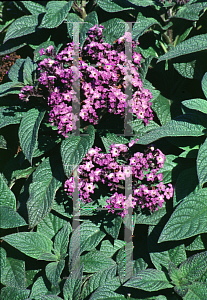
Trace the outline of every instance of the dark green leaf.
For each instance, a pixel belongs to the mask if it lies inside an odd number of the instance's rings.
[[[17,59],[14,65],[12,65],[8,73],[8,77],[14,82],[23,82],[23,78],[21,72],[21,70],[25,61],[25,59]]]
[[[137,41],[141,35],[142,36],[145,32],[145,31],[153,25],[157,24],[158,25],[161,27],[161,25],[156,19],[148,17],[143,16],[141,12],[139,12],[137,18],[136,23],[134,23],[132,33],[132,39]]]
[[[30,293],[30,290],[22,289],[18,289],[15,287],[5,287],[1,290],[1,294],[0,299],[3,300],[9,300],[13,299],[18,300],[24,300],[28,298]]]
[[[124,286],[131,287],[144,290],[147,291],[157,291],[162,289],[171,288],[174,286],[170,284],[164,272],[158,270],[152,269],[141,270],[136,276],[133,277],[124,284]]]
[[[93,126],[89,125],[85,132],[84,131],[85,136],[70,136],[63,141],[61,147],[61,154],[65,173],[69,178],[71,175],[72,170],[73,172],[73,166],[77,167],[80,162],[81,162],[83,158],[91,148],[93,146],[95,135],[95,131]]]
[[[203,77],[201,83],[203,92],[207,100],[207,72],[206,72]]]
[[[111,19],[100,24],[105,27],[104,28],[102,32],[104,37],[103,36],[103,41],[112,45],[114,41],[124,35],[125,33],[128,29],[129,28],[123,20],[118,18],[114,18],[112,19]],[[125,24],[128,27],[126,28],[125,29]],[[105,3],[105,0],[104,1]]]
[[[134,6],[132,5],[127,1],[127,2],[123,0],[114,0],[116,1],[108,0],[97,0],[97,4],[104,10],[111,13],[114,12],[120,12],[126,10],[134,9]]]
[[[63,173],[62,166],[57,162],[55,158],[48,157],[41,163],[33,174],[33,181],[30,185],[29,192],[29,198],[27,202],[28,213],[29,223],[30,227],[34,227],[49,213],[52,208],[53,202],[57,191],[62,184],[64,174]]]
[[[56,234],[54,242],[54,249],[60,256],[66,253],[67,251],[68,246],[69,242],[69,236],[72,231],[72,228],[69,222],[68,223],[64,225],[62,229]]]
[[[170,109],[171,105],[171,101],[163,96],[161,95],[159,95],[152,103],[152,108],[156,113],[161,124],[163,125],[167,123],[171,120],[171,111]]]
[[[31,1],[22,1],[22,2],[26,8],[31,14],[32,12],[32,15],[40,14],[46,12],[46,11],[45,7],[38,3]]]
[[[16,200],[15,196],[11,190],[9,188],[4,180],[4,179],[1,173],[0,174],[0,205],[6,206],[11,208],[15,210],[16,208]]]
[[[159,58],[157,62],[164,61],[162,60],[167,60],[173,58],[188,54],[204,50],[206,50],[207,46],[207,34],[202,34],[190,38],[181,43],[171,50]]]
[[[20,37],[33,33],[36,29],[38,25],[38,15],[29,15],[27,16],[23,16],[15,20],[10,26],[7,31],[6,35],[4,39],[4,43],[10,39],[14,39]]]
[[[32,165],[32,159],[35,148],[37,142],[38,132],[39,128],[46,111],[41,111],[35,108],[28,110],[27,112],[23,117],[20,124],[19,131],[19,135],[20,145],[25,156]]]
[[[72,1],[66,2],[68,1],[49,1],[47,4],[46,8],[47,8],[46,14],[44,16],[41,23],[40,28],[53,28],[57,27],[64,21],[67,16],[67,15],[71,8],[73,2]]]
[[[77,299],[79,299],[80,295],[81,287],[83,272],[83,265],[81,265],[81,266],[72,272],[70,274],[68,278],[66,280],[63,289],[64,300]]]
[[[198,178],[200,186],[203,186],[204,183],[207,182],[207,138],[204,143],[200,146],[200,148],[198,152],[197,161],[197,170]]]
[[[33,258],[37,259],[43,254],[47,253],[51,253],[52,247],[52,241],[42,234],[35,232],[18,232],[20,233],[16,233],[8,235],[2,238],[5,241],[9,244],[23,253]]]
[[[206,201],[207,189],[203,188],[205,189],[198,190],[195,194],[191,194],[182,201],[177,207],[171,216],[164,228],[159,239],[159,243],[164,241],[179,240],[185,239],[196,235],[198,234],[207,232],[206,224],[207,220],[207,205]]]
[[[63,270],[65,265],[65,261],[63,260],[58,261],[60,262],[52,262],[47,265],[45,269],[46,275],[48,279],[52,284],[52,285],[57,286],[60,279],[60,276]]]
[[[10,207],[8,206],[0,206],[0,228],[6,229],[9,228],[14,228],[23,226],[27,225],[27,224],[23,218],[15,211]]]
[[[24,64],[23,69],[23,80],[25,85],[33,85],[34,83],[35,76],[35,72],[37,68],[37,64],[32,61],[30,57],[27,57]]]
[[[25,287],[25,262],[21,260],[16,259],[9,257],[8,257],[6,261],[6,265],[5,267],[1,269],[1,283],[7,286],[19,288],[24,289]]]

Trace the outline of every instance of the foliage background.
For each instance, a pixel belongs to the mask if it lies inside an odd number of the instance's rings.
[[[4,76],[0,88],[0,162],[1,276],[1,299],[66,299],[154,299],[158,300],[171,299],[207,299],[207,144],[206,140],[207,124],[207,11],[207,2],[202,0],[185,2],[145,0],[92,0],[90,1],[0,1],[1,21],[0,27],[1,37],[0,55],[11,62],[13,56],[16,62]],[[131,251],[132,247],[131,241],[124,243],[124,221],[120,218],[105,212],[96,212],[97,205],[93,204],[90,211],[83,207],[80,218],[81,224],[79,228],[73,231],[71,226],[73,217],[72,204],[63,190],[64,171],[60,149],[64,139],[55,132],[44,117],[38,125],[33,140],[35,147],[32,152],[28,142],[21,142],[21,128],[30,134],[34,129],[36,106],[35,98],[25,107],[19,99],[18,95],[22,87],[36,82],[35,65],[40,59],[39,50],[52,44],[57,50],[65,46],[72,38],[72,21],[84,22],[80,27],[80,42],[82,46],[86,38],[88,29],[97,24],[104,25],[105,42],[111,43],[125,33],[125,26],[118,25],[118,21],[133,22],[132,35],[135,41],[140,40],[138,50],[143,56],[140,74],[145,85],[153,95],[154,120],[145,127],[136,119],[131,125],[140,145],[147,145],[153,143],[165,153],[166,159],[163,169],[164,181],[173,184],[175,189],[173,200],[166,203],[163,208],[152,214],[134,213],[133,242],[133,276],[125,274],[125,251]],[[109,144],[117,141],[114,134],[123,133],[123,124],[117,122],[117,129],[113,128],[113,117],[109,118],[95,128],[95,139],[87,143],[103,147],[103,137]],[[81,253],[80,266],[71,272],[71,260],[77,251],[79,240]],[[27,123],[21,121],[30,110],[29,120]],[[80,149],[73,153],[66,149],[74,158]]]

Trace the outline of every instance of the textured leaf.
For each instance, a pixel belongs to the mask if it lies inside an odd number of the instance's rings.
[[[19,288],[24,289],[25,287],[25,262],[21,260],[16,259],[9,257],[6,261],[6,265],[5,267],[1,269],[1,283],[7,286]]]
[[[207,214],[207,203],[206,201],[207,189],[203,189],[198,191],[194,194],[187,197],[179,204],[171,216],[164,228],[159,239],[159,243],[164,241],[179,240],[185,239],[196,235],[201,233],[205,233],[207,229],[206,230]]]
[[[118,266],[118,273],[121,283],[122,283],[129,279],[133,274],[133,262],[132,258],[133,250],[133,246],[132,242],[126,243],[125,241],[125,246],[121,248],[118,252],[116,256],[116,262]]]
[[[95,248],[105,236],[105,235],[96,225],[89,221],[85,221],[79,226],[75,229],[70,239],[69,250],[69,255],[70,263],[76,261],[78,255],[80,255],[84,251],[89,251]]]
[[[104,137],[102,136],[101,138],[107,153],[109,153],[109,147],[113,144],[125,144],[129,143],[128,139],[125,139],[127,138],[120,136],[115,135],[117,134],[112,133],[108,133],[107,132],[106,137]]]
[[[188,292],[183,299],[186,300],[201,300],[206,299],[207,295],[207,284],[198,282],[193,282],[189,287]]]
[[[53,157],[48,157],[40,164],[33,174],[33,181],[30,185],[29,190],[29,198],[27,202],[28,215],[29,221],[29,226],[32,227],[36,226],[50,211],[52,207],[56,192],[62,184],[63,179],[64,175],[61,164],[55,160],[57,159]]]
[[[23,78],[21,73],[25,59],[17,59],[14,65],[13,64],[9,70],[8,75],[9,79],[15,82],[23,82]]]
[[[195,21],[199,20],[201,11],[206,9],[207,5],[206,2],[201,2],[199,3],[194,3],[188,4],[188,3],[179,9],[175,16],[177,18],[185,19],[188,20]]]
[[[73,172],[73,166],[77,167],[87,153],[91,148],[93,146],[95,135],[95,131],[93,126],[89,125],[86,131],[84,132],[85,136],[71,136],[67,138],[62,142],[61,149],[61,154],[65,173],[69,178],[71,175],[72,170]]]
[[[46,11],[45,7],[38,3],[31,1],[22,1],[22,2],[28,11],[33,15],[40,14],[46,12]]]
[[[139,74],[142,81],[144,81],[146,77],[148,70],[148,69],[153,58],[153,56],[148,56],[150,57],[145,58],[143,62],[141,63],[141,67],[139,67]],[[134,27],[133,28],[134,30]]]
[[[12,39],[24,36],[32,33],[35,32],[36,29],[38,25],[38,15],[30,15],[26,16],[23,16],[15,20],[10,26],[7,31],[6,35],[4,39],[4,43],[10,39]]]
[[[202,187],[204,183],[207,182],[207,138],[204,143],[200,146],[200,148],[198,152],[197,161],[197,171],[199,183]]]
[[[186,78],[192,79],[196,79],[201,80],[202,78],[202,70],[198,64],[197,66],[196,60],[192,60],[194,61],[186,62],[174,63],[173,65],[175,69],[176,69],[179,74]]]
[[[32,284],[33,284],[34,278],[36,275],[40,270],[40,269],[36,270],[27,270],[25,273],[25,286],[26,288]]]
[[[192,243],[189,244],[189,245],[185,247],[187,251],[194,251],[201,250],[205,250],[205,246],[202,240],[201,235],[197,235],[199,236],[196,236]]]
[[[0,174],[0,205],[9,207],[10,208],[15,210],[16,208],[16,200],[15,196],[11,190],[9,188],[5,182],[1,173]]]
[[[3,289],[2,287],[0,299],[3,300],[9,300],[13,299],[18,300],[24,300],[28,298],[30,293],[30,290],[22,289],[18,289],[15,287],[4,287]]]
[[[84,263],[84,268],[83,270],[84,272],[93,273],[97,271],[97,269],[99,270],[103,270],[113,266],[115,266],[115,261],[110,258],[109,258],[106,256],[101,252],[95,249],[80,257],[80,264]]]
[[[68,33],[71,38],[73,38],[73,23],[78,22],[81,24],[77,24],[79,25],[79,31],[80,33],[83,25],[81,22],[83,22],[83,21],[77,14],[73,13],[69,13],[67,17],[67,27]]]
[[[204,133],[205,127],[199,122],[201,122],[198,117],[193,114],[184,114],[186,115],[181,115],[177,117],[161,127],[148,133],[144,136],[139,139],[138,144],[143,144],[145,145],[153,142],[159,139],[164,137],[183,136],[200,136],[204,135]]]
[[[40,111],[36,108],[32,108],[24,115],[21,121],[19,129],[19,135],[20,145],[25,156],[32,165],[32,158],[35,148],[37,142],[38,132],[41,123],[46,111]]]
[[[181,272],[183,277],[192,281],[199,280],[202,275],[207,271],[207,251],[206,251],[194,255],[188,258],[188,259],[181,263],[179,269]]]
[[[122,19],[116,18],[112,18],[114,19],[111,19],[100,24],[105,27],[104,28],[102,32],[104,37],[103,36],[103,41],[112,45],[114,41],[124,35],[125,33],[128,29],[129,28],[127,23],[125,23]],[[105,0],[104,1],[105,3]]]
[[[152,120],[150,120],[148,124],[145,127],[145,125],[142,120],[143,119],[136,119],[133,121],[128,123],[132,128],[135,132],[136,137],[132,137],[134,138],[132,139],[139,138],[147,133],[156,129],[160,127],[157,123]]]
[[[147,291],[157,291],[162,289],[171,288],[174,286],[170,284],[166,277],[165,273],[161,271],[153,269],[147,269],[141,271],[135,276],[133,277],[124,284],[124,286],[131,287],[144,290]]]
[[[63,270],[65,265],[65,261],[63,260],[58,261],[60,262],[52,262],[47,265],[45,269],[46,275],[48,279],[52,284],[52,285],[57,286],[60,279],[60,276]]]
[[[44,294],[45,296],[48,292],[48,289],[45,282],[45,277],[44,279],[41,275],[40,277],[38,277],[36,281],[34,283],[32,287],[31,293],[30,296],[31,299],[35,298],[36,299],[41,299]]]
[[[27,57],[24,64],[23,73],[23,80],[25,85],[34,85],[35,72],[38,66],[37,64],[32,61],[30,57]]]
[[[26,112],[20,107],[0,107],[0,128],[2,128],[12,124],[19,124],[22,118],[25,114]]]
[[[192,99],[188,100],[182,101],[182,104],[183,106],[193,110],[193,109],[204,113],[207,114],[207,100],[201,99]]]
[[[114,0],[116,1],[108,0],[97,0],[97,4],[104,10],[108,12],[120,12],[125,10],[134,9],[134,7],[127,2],[123,0]]]
[[[6,229],[8,228],[12,228],[19,227],[27,225],[27,224],[23,218],[15,211],[10,207],[8,206],[0,206],[0,228]]]
[[[111,215],[113,216],[109,216],[107,217],[107,221],[108,222],[104,223],[104,228],[108,234],[109,234],[115,239],[117,239],[119,234],[120,229],[122,224],[122,220],[121,216],[117,216]]]
[[[106,256],[111,257],[113,256],[116,251],[123,247],[125,242],[124,241],[115,239],[113,242],[114,245],[113,246],[109,240],[106,240],[102,241],[100,249],[100,251],[104,253]]]
[[[54,28],[59,26],[64,20],[67,16],[67,15],[70,10],[73,3],[72,1],[66,2],[68,1],[49,1],[47,4],[46,8],[47,8],[46,14],[44,16],[41,23],[40,28]]]
[[[77,299],[79,299],[80,291],[81,291],[81,287],[83,272],[83,266],[82,264],[79,268],[70,273],[69,277],[66,280],[63,289],[64,300]]]
[[[207,100],[207,72],[206,72],[203,77],[201,83],[203,92]]]
[[[91,24],[95,25],[97,24],[98,26],[99,22],[98,20],[98,16],[96,12],[97,11],[93,11],[89,13],[84,20],[84,22],[87,22]]]
[[[152,103],[152,108],[156,113],[161,124],[163,125],[167,123],[171,120],[171,114],[170,107],[171,103],[170,100],[161,95],[159,95]]]
[[[90,298],[90,300],[99,300],[103,299],[112,300],[122,300],[126,299],[125,296],[114,292],[115,291],[109,290],[108,285],[107,286],[101,287],[94,292]],[[118,287],[118,283],[116,286],[114,285],[115,286],[114,290],[116,290]],[[135,298],[131,298],[132,300]]]
[[[0,135],[0,148],[3,149],[7,150],[8,149],[7,142],[3,136],[4,135]]]
[[[54,247],[55,251],[56,251],[61,255],[65,254],[67,251],[69,240],[69,235],[72,231],[72,229],[70,223],[68,222],[69,223],[65,224],[63,228],[56,234],[54,242]]]
[[[143,1],[137,0],[128,0],[128,2],[129,2],[139,7],[139,6],[143,7],[152,6],[156,6],[157,8],[159,7],[154,4],[156,3],[152,0],[141,0]]]
[[[42,234],[35,232],[18,232],[20,233],[16,233],[5,236],[2,239],[12,246],[20,251],[25,254],[33,258],[37,259],[43,254],[47,253],[51,253],[52,247],[52,241]]]
[[[0,87],[0,97],[7,96],[5,95],[12,94],[19,94],[21,89],[24,85],[19,83],[20,82],[6,82],[8,83],[1,84]]]
[[[151,215],[147,215],[140,213],[136,215],[136,224],[157,225],[155,224],[159,224],[162,222],[162,218],[167,214],[165,205],[163,205],[162,208],[159,208],[158,211],[153,212]]]
[[[157,24],[158,25],[161,27],[160,23],[155,19],[153,18],[143,16],[141,13],[138,13],[137,19],[136,22],[133,27],[132,32],[132,39],[137,41],[141,35],[142,36],[145,32],[145,31],[153,25]]]
[[[41,233],[48,237],[50,239],[52,239],[57,233],[67,222],[67,221],[57,216],[50,212],[37,226],[37,232]]]
[[[207,46],[207,34],[202,34],[189,38],[189,39],[184,41],[171,50],[159,58],[157,62],[159,62],[165,60],[166,60],[180,56],[196,52],[204,50],[206,50]]]

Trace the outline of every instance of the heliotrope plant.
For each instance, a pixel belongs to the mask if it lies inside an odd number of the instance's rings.
[[[23,101],[29,101],[29,96],[41,96],[40,90],[43,92],[50,110],[49,115],[51,124],[57,126],[58,132],[67,137],[68,132],[76,129],[76,123],[80,118],[95,125],[98,124],[98,120],[107,112],[119,115],[124,118],[125,108],[130,107],[129,111],[134,114],[146,124],[153,119],[151,104],[152,95],[150,91],[144,88],[138,72],[138,66],[140,66],[141,56],[138,52],[133,51],[133,62],[129,61],[124,53],[125,41],[133,43],[133,49],[136,47],[136,43],[132,40],[131,35],[128,31],[112,46],[107,43],[103,43],[102,32],[103,26],[95,26],[90,29],[82,51],[81,53],[79,45],[80,56],[79,68],[73,66],[73,55],[75,55],[73,48],[73,42],[68,44],[68,46],[57,54],[55,52],[53,46],[40,50],[40,55],[46,55],[49,57],[42,60],[39,64],[40,77],[39,78],[40,87],[27,86],[23,87],[19,96]],[[73,85],[74,81],[77,82],[78,77],[80,80],[80,95],[81,101],[75,96],[77,93]],[[124,92],[130,81],[133,88],[132,95],[132,99],[127,99],[128,97]],[[79,115],[73,112],[72,102],[80,105],[80,111]]]

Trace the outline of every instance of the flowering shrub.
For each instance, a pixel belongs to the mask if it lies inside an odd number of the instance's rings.
[[[0,56],[2,60],[0,70],[0,133],[0,284],[2,300],[18,299],[45,300],[58,299],[97,300],[105,299],[202,300],[207,299],[207,133],[207,67],[206,60],[207,38],[207,2],[195,0],[89,0],[60,1],[0,1]]]
[[[49,46],[45,51],[42,47],[39,54],[49,56],[39,63],[40,77],[39,82],[47,88],[48,96],[48,105],[51,109],[49,114],[52,125],[57,125],[58,129],[58,133],[62,133],[66,138],[68,132],[77,129],[76,124],[80,117],[84,120],[96,125],[101,115],[107,112],[119,115],[124,118],[125,107],[130,107],[129,112],[133,113],[146,124],[153,119],[151,104],[152,95],[149,90],[143,88],[143,84],[139,76],[137,65],[140,66],[141,55],[134,51],[133,54],[133,63],[128,59],[124,53],[125,41],[132,42],[134,49],[136,45],[128,31],[125,35],[118,39],[117,43],[112,46],[107,43],[103,43],[102,34],[102,29],[105,27],[96,25],[90,29],[82,51],[80,56],[79,67],[79,71],[72,63],[74,53],[73,43],[68,43],[66,48],[56,55],[53,46]],[[77,92],[73,89],[73,84],[80,76],[80,87],[81,103],[81,107],[79,115],[73,113],[72,102],[79,102],[76,96]],[[28,101],[30,95],[37,95],[37,89],[30,86],[24,86],[19,95],[21,100]],[[125,100],[128,96],[123,92],[131,81],[133,88],[133,98]]]
[[[90,149],[84,158],[83,163],[78,168],[78,172],[80,179],[78,186],[80,201],[81,199],[84,203],[92,201],[89,194],[94,193],[95,185],[100,182],[110,187],[110,191],[114,191],[113,197],[112,195],[107,201],[106,199],[108,211],[114,213],[116,209],[123,209],[123,213],[117,213],[124,217],[128,212],[128,208],[130,207],[134,208],[137,204],[142,208],[148,207],[151,212],[158,211],[158,207],[162,207],[163,203],[166,199],[169,200],[173,195],[173,189],[172,184],[164,185],[162,181],[163,177],[162,173],[158,173],[164,164],[165,158],[164,154],[158,149],[156,149],[152,146],[147,149],[144,153],[140,152],[132,153],[126,145],[122,144],[112,144],[110,148],[110,153],[105,154],[100,152],[101,148],[96,147]],[[132,195],[131,193],[127,200],[123,193],[117,192],[117,189],[123,189],[125,185],[125,179],[130,177],[132,174]],[[64,184],[65,189],[71,197],[75,187],[75,183],[72,176]],[[118,163],[124,159],[127,165]],[[132,147],[134,141],[129,143],[129,147]]]

